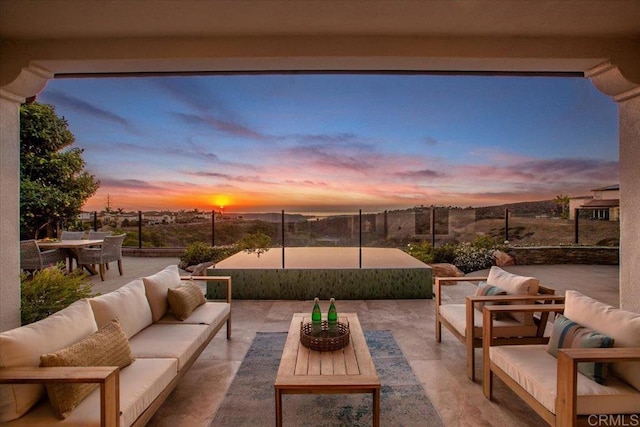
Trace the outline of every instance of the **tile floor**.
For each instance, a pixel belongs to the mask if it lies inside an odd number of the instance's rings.
[[[364,330],[391,330],[418,378],[446,426],[539,426],[545,423],[517,397],[497,380],[493,401],[488,401],[483,395],[480,381],[481,369],[481,350],[477,349],[478,377],[474,383],[467,378],[465,371],[465,354],[463,345],[443,328],[442,343],[435,342],[434,325],[434,300],[356,300],[337,302],[338,311],[357,312]],[[191,427],[208,426],[221,402],[257,331],[287,331],[292,312],[311,311],[311,301],[259,301],[235,300],[232,304],[232,340],[227,340],[223,331],[216,336],[150,422],[148,426],[187,426]],[[549,266],[518,266],[505,268],[517,274],[532,275],[560,293],[566,289],[574,289],[618,307],[618,266],[553,265]],[[93,278],[95,291],[104,293],[117,288],[134,278],[151,274],[172,263],[178,263],[176,258],[142,258],[126,257],[124,261],[125,276],[118,276],[117,268],[108,270],[105,282]],[[451,301],[463,299],[465,292],[450,292]],[[269,414],[265,414],[265,423],[268,424]]]

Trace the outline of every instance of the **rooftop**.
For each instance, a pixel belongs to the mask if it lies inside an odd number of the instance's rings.
[[[447,426],[468,425],[507,425],[538,426],[544,423],[533,411],[497,380],[494,402],[490,402],[484,397],[479,374],[474,384],[466,377],[465,350],[456,338],[444,331],[440,345],[434,339],[434,300],[354,300],[337,302],[339,310],[358,314],[364,330],[391,330],[430,400]],[[272,301],[234,300],[232,306],[234,329],[232,339],[228,341],[225,334],[219,334],[211,342],[150,422],[148,426],[174,426],[179,425],[208,426],[215,415],[239,367],[257,332],[287,332],[292,313],[310,310],[309,301]],[[600,265],[547,265],[543,266],[516,266],[504,268],[513,273],[538,277],[542,283],[562,293],[567,289],[574,289],[609,304],[619,307],[618,266]],[[178,263],[178,258],[157,258],[125,257],[123,262],[125,275],[121,277],[113,267],[108,271],[103,282],[93,279],[95,292],[104,293],[118,288],[135,278],[150,275],[169,265]],[[467,293],[462,290],[449,297],[462,300]],[[201,398],[205,386],[207,398]]]

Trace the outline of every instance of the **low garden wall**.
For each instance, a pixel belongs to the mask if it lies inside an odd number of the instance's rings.
[[[516,265],[534,265],[557,264],[583,264],[606,265],[619,265],[619,247],[590,246],[537,246],[535,247],[509,247],[506,251],[509,255],[513,257]]]

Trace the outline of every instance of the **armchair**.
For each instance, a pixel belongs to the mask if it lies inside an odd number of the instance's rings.
[[[483,367],[483,390],[486,397],[491,400],[493,391],[493,377],[496,376],[529,405],[551,426],[574,426],[581,422],[595,426],[603,420],[617,420],[615,425],[632,425],[640,423],[640,314],[620,310],[587,297],[576,291],[566,291],[565,305],[548,305],[543,307],[530,305],[483,307]],[[546,344],[531,345],[525,342],[498,342],[492,338],[495,315],[509,311],[528,312],[534,310],[561,313],[570,320],[573,331],[562,330],[562,322],[556,321],[550,342],[561,336],[571,336],[557,351],[557,358],[552,355]],[[590,371],[579,367],[586,362],[593,363],[608,363],[608,376],[604,378],[589,375]],[[594,334],[607,338],[607,346],[613,338],[613,348],[602,348],[605,344],[594,342]],[[586,339],[578,339],[577,328],[583,328]],[[606,366],[600,366],[597,372],[607,372]]]
[[[66,255],[62,250],[56,249],[41,251],[37,243],[37,241],[32,239],[32,240],[20,241],[20,265],[22,270],[31,271],[42,269],[56,264],[60,262],[66,263]]]
[[[114,236],[105,236],[102,244],[100,248],[81,248],[78,253],[78,264],[83,265],[92,264],[90,265],[98,264],[101,280],[104,281],[105,268],[109,262],[117,261],[120,275],[123,276],[122,261],[122,245],[125,238],[126,234]]]
[[[467,363],[467,375],[471,380],[475,380],[475,348],[482,348],[482,305],[491,304],[531,304],[540,302],[546,304],[562,301],[564,297],[554,295],[554,290],[540,285],[536,278],[514,275],[494,266],[490,269],[488,277],[436,277],[434,287],[436,308],[435,317],[436,338],[437,342],[441,342],[441,334],[443,325],[466,347]],[[535,317],[533,312],[525,315],[505,316],[496,321],[493,330],[494,338],[499,338],[506,341],[516,337],[520,339],[524,337],[531,343],[537,343],[543,337],[549,313],[540,313]],[[449,286],[454,286],[462,283],[483,282],[497,287],[504,293],[497,295],[472,295],[465,297],[465,304],[445,304],[444,289]],[[476,287],[476,293],[480,287]]]

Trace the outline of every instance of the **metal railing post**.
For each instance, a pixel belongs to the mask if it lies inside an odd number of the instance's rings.
[[[282,231],[281,235],[282,241],[282,269],[285,269],[285,212],[286,211],[282,210],[281,218],[282,226]]]
[[[362,266],[362,209],[360,209],[359,212],[359,267],[361,270]]]
[[[579,208],[575,208],[575,219],[574,236],[574,240],[576,245],[579,244]]]
[[[509,209],[505,209],[505,241],[509,241]]]
[[[142,211],[138,211],[138,249],[141,249],[142,247]]]
[[[215,247],[215,210],[212,210],[212,222],[211,227],[212,235],[211,246],[214,247]]]
[[[432,248],[435,248],[435,208],[433,205],[431,208],[431,226],[432,244]]]

